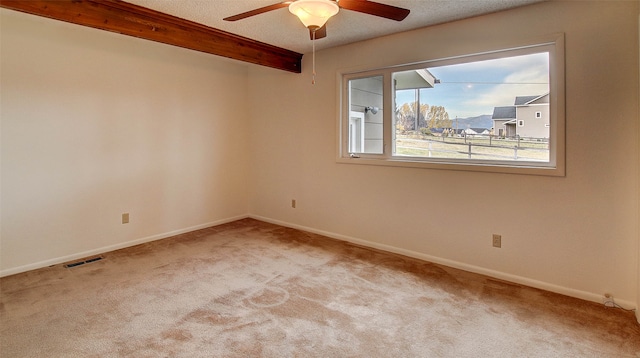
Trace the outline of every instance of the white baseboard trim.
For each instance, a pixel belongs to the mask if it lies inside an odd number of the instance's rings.
[[[116,250],[137,245],[170,237],[189,232],[223,224],[250,217],[247,214],[233,217],[219,220],[190,227],[150,236],[129,241],[102,247],[86,251],[42,261],[17,267],[7,269],[0,271],[0,277],[3,277],[37,269],[75,260]]]
[[[462,270],[480,274],[507,281],[532,287],[581,299],[598,303],[602,303],[602,295],[585,291],[578,290],[528,278],[469,264],[426,254],[393,246],[373,242],[313,228],[295,224],[257,215],[249,215],[250,218],[317,234],[363,246],[398,254]],[[617,304],[627,309],[635,309],[636,316],[640,323],[640,313],[633,302],[624,300],[616,299]]]

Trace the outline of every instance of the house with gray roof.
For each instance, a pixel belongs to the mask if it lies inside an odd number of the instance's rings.
[[[489,135],[490,134],[490,130],[486,128],[469,127],[463,130],[462,130],[465,136],[485,135]]]
[[[511,137],[515,136],[539,138],[549,138],[549,129],[550,125],[549,118],[549,93],[541,95],[527,96],[517,96],[514,101],[514,105],[508,106],[494,107],[494,111],[492,117],[494,125],[494,133],[497,135]]]

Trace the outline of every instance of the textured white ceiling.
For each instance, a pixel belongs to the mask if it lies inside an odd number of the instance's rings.
[[[312,47],[308,32],[295,16],[289,13],[287,7],[234,22],[222,21],[223,18],[257,8],[277,3],[279,0],[125,0],[125,1],[232,33],[301,53],[309,53]],[[327,37],[316,41],[316,49],[332,47],[399,32],[512,8],[545,0],[376,0],[378,2],[408,9],[412,11],[404,21],[399,22],[348,10],[341,9],[337,15],[330,19],[327,25]]]

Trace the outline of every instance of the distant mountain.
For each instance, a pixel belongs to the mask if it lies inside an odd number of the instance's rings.
[[[463,118],[452,118],[452,127],[456,129],[456,120],[458,129],[475,128],[482,128],[491,129],[493,126],[492,115],[481,115],[479,116]]]

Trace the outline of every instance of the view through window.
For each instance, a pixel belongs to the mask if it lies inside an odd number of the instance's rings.
[[[550,127],[549,104],[549,52],[541,52],[515,56],[415,69],[392,73],[394,106],[392,156],[501,161],[549,162]]]

